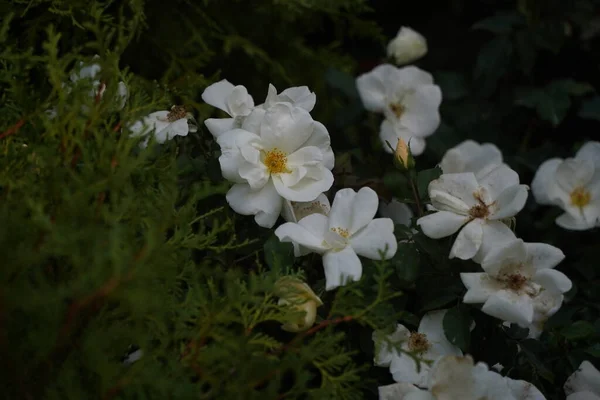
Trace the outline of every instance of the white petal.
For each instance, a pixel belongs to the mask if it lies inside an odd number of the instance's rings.
[[[275,235],[279,238],[281,242],[289,242],[296,243],[308,249],[320,254],[327,250],[327,246],[324,246],[323,240],[327,222],[327,218],[320,214],[312,214],[302,219],[300,223],[293,223],[289,222],[281,225],[275,230]]]
[[[117,94],[120,99],[119,105],[119,109],[123,109],[126,103],[129,93],[128,89],[125,83],[121,81],[118,84]]]
[[[323,164],[326,168],[331,170],[334,166],[334,154],[331,147],[330,140],[330,136],[325,126],[321,123],[317,121],[313,121],[313,129],[312,133],[308,139],[302,146],[313,146],[317,147],[322,150],[323,156]]]
[[[403,225],[410,226],[413,213],[409,206],[405,204],[398,201],[397,199],[393,198],[390,202],[386,204],[383,200],[379,202],[379,213],[382,217],[391,218],[394,223]]]
[[[528,259],[527,249],[523,240],[515,238],[514,240],[506,242],[497,246],[492,250],[488,254],[483,260],[481,264],[482,269],[488,274],[494,278],[498,278],[500,273],[508,267],[527,263]]]
[[[416,88],[414,92],[407,95],[403,102],[405,110],[399,122],[416,136],[421,137],[432,135],[439,126],[440,122],[439,106],[440,106],[442,95],[440,88],[436,85],[421,85]]]
[[[582,218],[577,218],[570,214],[565,213],[557,217],[555,221],[557,225],[565,229],[570,230],[579,231],[588,230],[594,228],[596,225],[594,221],[587,221]]]
[[[557,167],[555,176],[557,184],[567,193],[571,193],[576,187],[585,186],[591,181],[594,174],[594,165],[592,161],[586,160],[567,159]]]
[[[487,194],[491,201],[498,199],[501,194],[506,189],[514,186],[519,185],[519,177],[517,173],[506,165],[503,164],[496,167],[482,178],[479,182],[480,185],[485,188]]]
[[[436,394],[436,399],[440,400],[477,399],[484,398],[485,390],[474,377],[474,369],[472,357],[468,356],[463,357],[457,356],[446,356],[437,361],[432,368],[429,380],[429,387],[431,392]]]
[[[555,293],[565,293],[572,288],[572,282],[566,275],[559,271],[552,269],[544,269],[538,271],[533,278],[533,281],[539,284],[546,289],[551,291]]]
[[[259,226],[270,228],[274,225],[281,211],[282,204],[282,200],[273,186],[270,182],[261,189],[256,191],[251,190],[250,186],[246,184],[234,184],[226,196],[226,200],[234,211],[243,215],[255,215],[255,219]]]
[[[472,259],[475,262],[481,264],[483,260],[491,250],[517,238],[510,228],[505,224],[499,221],[489,221],[485,224],[483,224],[483,241],[479,251]]]
[[[436,310],[425,314],[421,320],[417,331],[426,335],[427,339],[432,345],[430,352],[439,355],[462,355],[462,351],[448,341],[445,335],[443,327],[443,318],[448,310]]]
[[[584,144],[578,151],[576,154],[575,159],[582,160],[589,160],[593,162],[596,169],[600,168],[600,142],[596,141],[589,141]]]
[[[410,332],[406,327],[398,323],[396,329],[393,334],[385,336],[380,332],[373,332],[372,336],[375,346],[375,350],[374,365],[382,367],[389,367],[393,358],[399,356],[395,348],[389,345],[387,341],[389,341],[393,344],[399,344],[408,340]]]
[[[371,71],[362,75],[357,78],[356,83],[358,91],[364,106],[368,111],[377,112],[382,112],[385,107],[387,107],[386,101],[386,85],[388,85],[391,78],[395,74],[397,74],[397,68],[389,64],[383,64],[376,67]]]
[[[564,260],[565,256],[561,249],[545,243],[525,243],[525,244],[530,262],[537,270],[553,268]]]
[[[463,299],[463,302],[467,304],[472,304],[483,303],[487,301],[487,299],[498,291],[502,289],[503,285],[498,281],[490,277],[485,273],[461,273],[460,277],[463,283],[468,290]]]
[[[519,295],[511,291],[505,290],[500,290],[488,298],[482,307],[482,311],[487,314],[507,322],[516,323],[520,325],[526,326],[532,323],[534,310],[531,298],[527,295]]]
[[[388,259],[394,256],[397,250],[397,240],[394,234],[394,224],[392,220],[388,218],[378,218],[369,222],[367,226],[361,229],[355,234],[352,235],[350,241],[352,247],[358,255],[375,260],[381,259],[380,251],[384,253],[383,259]]]
[[[600,395],[596,395],[595,393],[588,391],[581,391],[583,392],[579,392],[571,394],[566,397],[566,400],[600,400]]]
[[[407,400],[407,395],[410,394],[419,393],[423,392],[425,395],[430,396],[423,399],[412,399],[415,400],[436,400],[426,392],[422,391],[412,384],[402,383],[390,384],[392,385],[381,386],[378,388],[379,400]]]
[[[278,95],[274,86],[270,84],[269,87],[269,92],[265,101],[267,108],[276,102],[288,102],[297,107],[302,108],[309,112],[314,108],[316,101],[316,95],[309,90],[307,86],[293,87],[286,89]]]
[[[392,84],[398,85],[396,87],[409,88],[414,88],[418,87],[422,85],[433,85],[433,78],[431,74],[417,67],[413,66],[407,66],[402,68],[397,69],[398,73],[391,76],[393,79]]]
[[[466,260],[470,259],[477,254],[482,243],[483,237],[482,220],[473,220],[464,226],[460,231],[455,240],[450,252],[449,258],[457,257],[463,260]]]
[[[376,214],[378,205],[378,197],[374,190],[368,187],[363,187],[357,193],[352,189],[341,189],[336,194],[329,215],[329,228],[340,228],[348,230],[351,235],[368,224]]]
[[[186,118],[182,118],[178,120],[177,120],[172,123],[171,124],[171,131],[173,136],[172,136],[168,138],[170,139],[174,136],[185,136],[190,132],[189,128],[188,119]]]
[[[582,391],[590,391],[596,394],[600,395],[600,371],[593,366],[589,361],[583,361],[579,367],[567,380],[564,386],[565,394],[569,394]]]
[[[425,235],[433,239],[437,239],[452,235],[458,231],[469,219],[468,217],[445,211],[440,211],[435,213],[427,215],[418,219],[417,224],[422,230]]]
[[[323,263],[326,281],[326,290],[329,291],[343,285],[349,281],[359,281],[362,275],[362,265],[360,260],[352,248],[349,246],[339,251],[328,251],[323,256]]]
[[[556,203],[556,199],[557,197],[555,193],[557,189],[556,185],[556,173],[558,166],[564,161],[558,157],[544,161],[538,168],[534,176],[531,186],[533,195],[537,203],[543,205],[551,205]]]
[[[286,153],[291,154],[300,148],[309,138],[313,133],[313,120],[309,113],[305,110],[297,107],[293,107],[288,103],[277,103],[267,110],[262,121],[260,131],[260,135],[265,147],[269,149],[276,148]]]
[[[315,200],[318,195],[330,189],[333,184],[334,179],[331,171],[321,166],[307,167],[306,169],[312,171],[309,178],[308,174],[296,184],[292,186],[286,186],[280,175],[271,175],[273,182],[278,193],[284,198],[291,201],[305,202]],[[319,178],[314,180],[312,177]]]
[[[479,186],[473,173],[460,173],[456,174],[444,174],[431,182],[428,187],[429,193],[434,207],[448,211],[467,213],[471,207],[479,203],[473,194],[478,191]]]
[[[227,110],[231,116],[235,117],[240,116],[245,116],[249,114],[254,106],[253,98],[248,94],[247,89],[243,86],[239,85],[235,86],[226,100]]]
[[[241,129],[236,129],[224,133],[217,138],[217,143],[220,145],[222,154],[219,158],[222,173],[224,178],[232,182],[241,183],[245,181],[239,174],[239,169],[246,164],[246,161],[242,155],[240,149],[248,145],[252,142],[257,142],[261,139],[257,135]]]
[[[421,387],[426,386],[428,375],[430,371],[430,366],[425,363],[420,363],[420,371],[417,371],[417,365],[414,359],[407,355],[401,354],[400,356],[392,358],[392,361],[390,365],[390,372],[396,382],[410,383]]]
[[[503,159],[501,151],[494,145],[490,143],[479,144],[472,140],[466,140],[455,147],[447,151],[440,162],[440,166],[444,173],[450,173],[473,172],[476,176],[490,166],[495,166],[503,164]]]
[[[515,216],[524,206],[527,200],[528,194],[528,187],[525,185],[517,185],[505,189],[496,199],[496,209],[490,219],[499,220]]]
[[[241,120],[241,129],[243,129],[256,134],[260,136],[260,127],[266,113],[265,109],[254,108],[249,115],[243,117],[239,117],[235,118],[235,124],[237,125]]]
[[[507,382],[510,393],[515,399],[524,400],[547,400],[537,387],[530,383],[522,380],[516,380],[508,378],[504,378]],[[505,392],[501,394],[505,396]]]
[[[207,128],[214,138],[218,138],[222,134],[235,128],[235,118],[225,118],[217,119],[215,118],[205,119],[204,123]]]
[[[212,84],[206,88],[203,92],[201,96],[202,100],[207,103],[228,113],[230,112],[227,106],[226,101],[228,97],[232,92],[235,86],[225,79],[220,81]]]
[[[382,144],[384,150],[392,155],[393,150],[389,148],[388,143],[395,148],[396,145],[399,139],[403,139],[408,144],[412,154],[418,156],[424,152],[426,145],[425,139],[417,136],[413,136],[412,132],[398,124],[394,124],[387,119],[384,119],[381,124],[380,129],[380,137]]]

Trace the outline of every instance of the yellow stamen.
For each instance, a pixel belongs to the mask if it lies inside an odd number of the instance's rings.
[[[287,154],[283,152],[276,148],[275,148],[267,152],[263,162],[266,167],[271,174],[288,173],[292,173],[287,167]]]
[[[331,228],[332,231],[337,233],[344,238],[346,238],[347,239],[350,235],[348,230],[341,228],[337,227],[335,228]]]
[[[416,332],[411,332],[408,342],[408,347],[410,351],[417,352],[424,352],[428,350],[431,346],[425,334]]]
[[[571,204],[579,208],[582,208],[589,204],[591,200],[591,193],[583,187],[577,187],[571,192],[570,196]]]
[[[405,110],[405,108],[402,104],[396,103],[390,103],[389,106],[390,109],[394,114],[397,118],[401,118]]]

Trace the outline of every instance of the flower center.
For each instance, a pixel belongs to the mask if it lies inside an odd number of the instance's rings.
[[[432,346],[427,339],[426,334],[415,332],[411,332],[408,342],[408,347],[410,351],[415,352],[419,352],[419,353],[427,351]]]
[[[480,192],[476,192],[472,194],[478,202],[477,204],[472,207],[469,211],[469,217],[476,219],[482,218],[481,219],[489,217],[490,212],[488,207],[482,199]]]
[[[349,238],[350,235],[348,230],[338,227],[334,228],[331,228],[331,232],[332,231],[338,234],[344,238],[346,239]]]
[[[398,103],[391,103],[390,102],[389,107],[392,112],[398,119],[401,118],[401,117],[405,111],[405,107],[402,104]]]
[[[266,167],[271,174],[290,173],[292,172],[287,168],[287,154],[280,150],[275,148],[267,152],[263,162]]]
[[[518,291],[524,287],[527,283],[529,279],[527,277],[517,273],[518,274],[512,274],[507,276],[506,279],[506,283],[507,287],[514,291]]]
[[[591,200],[591,193],[583,187],[577,187],[571,192],[570,196],[571,204],[579,208],[582,208],[589,204]]]
[[[187,113],[187,112],[184,106],[173,106],[167,116],[167,120],[170,122],[173,122],[186,117]]]
[[[291,202],[293,208],[297,219],[299,220],[306,216],[317,213],[319,214],[326,215],[328,214],[325,204],[321,203],[317,201],[314,201],[308,204],[304,204],[295,202]]]

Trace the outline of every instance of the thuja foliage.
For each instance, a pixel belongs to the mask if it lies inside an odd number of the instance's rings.
[[[428,183],[442,172],[434,166],[445,151],[465,138],[496,143],[527,184],[542,159],[569,154],[583,139],[592,139],[598,118],[595,1],[487,1],[477,6],[461,1],[393,5],[383,1],[347,0],[175,1],[12,1],[0,1],[0,222],[0,351],[2,394],[6,399],[375,398],[378,386],[393,382],[387,370],[373,366],[373,330],[391,332],[398,321],[414,329],[425,312],[450,307],[443,327],[457,347],[490,365],[502,363],[504,375],[533,382],[549,398],[562,399],[562,384],[583,359],[598,361],[600,331],[596,232],[568,233],[553,225],[554,212],[531,203],[518,217],[516,229],[525,240],[551,243],[564,250],[567,258],[561,267],[575,283],[562,310],[549,320],[540,340],[526,339],[527,331],[508,326],[460,302],[465,290],[458,274],[476,266],[447,259],[450,240],[433,241],[411,227],[395,226],[399,245],[395,258],[385,262],[364,261],[362,280],[326,293],[320,257],[294,258],[290,244],[281,244],[270,230],[258,228],[252,219],[234,214],[223,199],[229,187],[219,171],[218,148],[201,123],[214,113],[199,97],[206,86],[222,78],[244,85],[259,98],[271,82],[279,88],[305,84],[318,94],[314,117],[328,127],[336,155],[335,188],[372,186],[384,200],[393,196],[410,204],[417,215],[426,208]],[[412,24],[430,38],[430,54],[420,65],[432,72],[443,93],[442,126],[428,141],[428,151],[418,160],[414,186],[385,159],[377,136],[379,119],[363,111],[353,78],[383,60],[385,42],[403,24]],[[199,132],[145,148],[128,136],[128,125],[155,110],[166,110],[182,104],[194,115]],[[277,305],[275,283],[283,276],[297,276],[307,281],[324,302],[313,327],[302,333],[285,333],[280,325],[298,318],[298,312]],[[70,79],[97,54],[104,94],[98,97],[89,81]],[[123,105],[118,94],[121,80],[129,92]],[[564,61],[576,56],[586,61],[575,66]],[[128,358],[141,348],[143,356],[133,363]]]

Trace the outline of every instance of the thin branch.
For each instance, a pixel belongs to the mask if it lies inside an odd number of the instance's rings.
[[[0,135],[0,139],[2,139],[15,133],[23,126],[25,122],[25,118],[21,118],[17,123],[10,127],[4,132]]]

